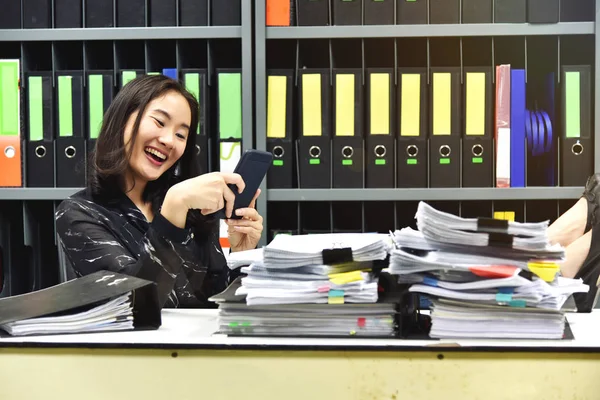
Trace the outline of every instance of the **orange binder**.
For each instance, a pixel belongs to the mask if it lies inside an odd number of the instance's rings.
[[[291,14],[291,0],[266,0],[266,26],[290,26]]]
[[[19,60],[0,60],[0,187],[22,187],[22,162],[20,138],[20,113],[19,90],[19,78],[20,64]]]

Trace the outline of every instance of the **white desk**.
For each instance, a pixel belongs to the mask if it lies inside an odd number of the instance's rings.
[[[463,399],[474,398],[499,399],[600,399],[600,311],[589,314],[572,314],[568,316],[575,339],[555,341],[490,340],[418,340],[380,339],[235,338],[216,334],[216,310],[163,310],[163,327],[155,331],[50,336],[0,339],[0,387],[2,400],[50,398],[55,399],[222,399],[243,397],[247,399]]]

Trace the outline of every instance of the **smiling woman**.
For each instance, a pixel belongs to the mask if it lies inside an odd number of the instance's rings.
[[[168,307],[203,307],[214,306],[206,300],[213,294],[224,289],[229,281],[225,259],[219,243],[218,226],[214,213],[225,207],[227,218],[231,217],[234,195],[226,184],[235,184],[241,193],[245,184],[239,175],[219,172],[199,175],[193,142],[198,122],[198,101],[176,81],[161,75],[140,77],[127,84],[117,95],[106,112],[96,146],[89,163],[88,187],[62,202],[56,213],[57,231],[74,276],[81,276],[101,270],[109,270],[136,276],[156,282],[161,304]],[[237,212],[243,219],[227,219],[232,252],[255,248],[262,233],[262,218],[254,208],[257,192],[250,207]]]

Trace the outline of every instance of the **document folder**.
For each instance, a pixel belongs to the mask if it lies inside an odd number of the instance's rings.
[[[95,144],[101,129],[104,115],[111,103],[114,96],[113,71],[108,70],[102,71],[91,71],[87,72],[87,86],[88,124],[86,144],[86,153],[89,155],[95,148]]]
[[[329,0],[296,0],[297,20],[297,26],[326,26],[330,25],[330,19],[329,12],[330,7]]]
[[[196,158],[199,164],[199,170],[201,174],[210,172],[211,161],[211,141],[208,134],[209,128],[209,103],[208,80],[207,71],[203,69],[183,69],[181,73],[185,87],[189,91],[195,96],[199,104],[199,121],[195,137]]]
[[[398,73],[398,89],[399,133],[397,140],[397,188],[423,188],[427,187],[428,160],[427,129],[428,112],[427,114],[428,96],[427,72],[426,68],[399,68]]]
[[[526,99],[526,74],[524,69],[511,69],[510,86],[510,187],[526,187],[526,156],[527,158],[525,127]]]
[[[211,3],[211,26],[241,26],[241,0],[213,0]]]
[[[492,23],[493,4],[493,0],[462,0],[462,18],[461,22],[466,24],[475,23]]]
[[[51,72],[37,72],[27,74],[27,117],[26,166],[26,181],[28,187],[55,187],[55,161],[54,138],[54,97],[53,78]]]
[[[560,0],[528,0],[528,7],[527,14],[529,23],[541,23],[539,24],[555,23],[559,23],[559,12],[560,14],[559,6]],[[568,2],[576,2],[576,0],[565,0]]]
[[[299,176],[299,188],[331,188],[331,153],[330,134],[331,130],[330,119],[331,114],[330,91],[330,69],[301,69],[299,73],[299,138],[297,142],[297,160]]]
[[[82,28],[82,0],[54,0],[54,28]]]
[[[342,25],[356,25],[354,26],[362,25],[363,21],[363,0],[332,0],[333,8],[333,25],[341,26]]]
[[[121,88],[127,84],[129,82],[137,77],[145,74],[145,70],[133,70],[127,69],[125,70],[121,70],[118,75],[119,85]]]
[[[332,147],[333,151],[332,163],[333,183],[333,188],[364,188],[364,169],[362,101],[363,93],[362,86],[362,69],[334,69],[333,73],[334,81],[334,134]]]
[[[116,27],[146,27],[146,0],[116,0]]]
[[[217,112],[219,135],[219,171],[233,172],[241,156],[242,150],[242,97],[241,72],[237,69],[217,69],[218,104]]]
[[[367,88],[368,92],[366,158],[366,188],[393,188],[395,183],[395,163],[394,119],[393,117],[395,108],[394,103],[394,68],[368,68],[367,73]]]
[[[460,16],[461,18],[460,9],[461,6],[460,1],[462,0],[429,0],[430,8],[429,24],[456,24],[460,23]]]
[[[113,0],[85,0],[85,27],[99,28],[106,27],[114,27],[113,18]]]
[[[591,94],[592,82],[590,66],[563,66],[561,71],[562,93],[562,113],[561,162],[561,186],[584,186],[587,178],[593,171],[593,156],[591,110]]]
[[[163,26],[176,26],[177,18],[176,10],[177,6],[176,4],[176,0],[149,0],[149,16],[150,26],[154,27]]]
[[[295,7],[295,0],[266,0],[266,26],[290,26],[294,24],[294,19],[293,19]]]
[[[180,0],[179,7],[179,26],[208,26],[209,4],[208,6],[209,0]]]
[[[294,161],[293,152],[292,128],[293,70],[269,70],[267,73],[267,150],[273,154],[273,159],[271,168],[269,168],[267,176],[267,186],[270,188],[293,188]]]
[[[396,18],[397,24],[427,24],[429,19],[428,17],[429,11],[429,0],[397,0],[397,14]]]
[[[460,80],[461,68],[443,67],[431,67],[432,76],[430,88],[430,126],[432,130],[430,138],[430,166],[429,170],[430,176],[430,187],[460,187],[460,148],[461,106],[462,100]]]
[[[395,16],[395,0],[364,0],[364,25],[393,25]]]
[[[527,0],[494,0],[494,23],[523,23],[527,22]]]
[[[55,142],[56,146],[56,187],[85,187],[86,169],[86,163],[84,133],[85,129],[83,119],[83,80],[82,71],[59,71],[57,75],[57,98],[58,104],[57,111],[58,135]]]
[[[492,82],[492,67],[464,67],[464,124],[462,154],[462,187],[492,187],[493,179],[493,169],[494,155],[492,128],[493,93]]]
[[[20,135],[21,127],[19,83],[20,71],[20,60],[6,60],[0,60],[0,81],[2,85],[2,89],[0,92],[0,172],[0,187],[22,187],[22,164],[21,141]]]
[[[496,182],[495,186],[501,188],[510,187],[511,179],[511,102],[511,69],[510,65],[500,65],[496,67],[496,94],[495,127],[496,157]]]

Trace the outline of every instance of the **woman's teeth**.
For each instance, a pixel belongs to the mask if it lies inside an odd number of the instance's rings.
[[[158,151],[154,149],[148,147],[144,150],[148,153],[154,156],[160,160],[162,161],[166,160],[167,156]]]

